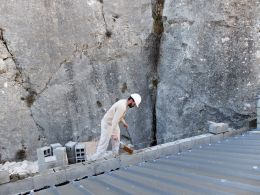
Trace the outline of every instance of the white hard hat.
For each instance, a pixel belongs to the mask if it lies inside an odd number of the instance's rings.
[[[130,98],[131,96],[134,100],[137,107],[139,107],[139,105],[141,102],[141,96],[139,94],[135,93],[133,94],[131,94]]]

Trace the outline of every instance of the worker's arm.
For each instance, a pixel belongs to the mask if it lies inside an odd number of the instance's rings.
[[[112,130],[116,130],[115,129],[119,123],[123,115],[125,110],[123,108],[119,107],[117,108],[112,121]]]
[[[122,116],[121,121],[126,129],[127,127],[128,129],[128,124],[126,122]]]

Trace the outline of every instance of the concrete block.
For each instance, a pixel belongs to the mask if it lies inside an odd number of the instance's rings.
[[[169,155],[175,154],[179,152],[180,150],[180,144],[177,140],[176,142],[173,142],[162,144],[155,146],[143,149],[140,151],[140,155],[142,155],[142,158],[143,160],[139,162],[151,161],[159,158],[162,157]]]
[[[55,174],[51,177],[54,177],[54,185],[60,184],[63,183],[67,181],[66,174],[65,170],[60,170],[60,171],[53,173]]]
[[[233,136],[237,134],[236,130],[232,128],[228,128],[228,131],[223,133],[224,138],[232,137]]]
[[[215,134],[223,133],[224,132],[228,131],[228,124],[226,123],[217,123],[210,121],[208,121],[209,125],[209,132]]]
[[[4,184],[0,185],[0,194],[3,195],[19,194],[24,192],[28,192],[34,189],[33,182],[33,181],[32,177],[29,177],[22,180],[19,180],[15,182],[11,182]]]
[[[179,143],[180,147],[179,145],[180,149],[180,152],[186,151],[192,149],[192,148],[194,145],[194,139],[190,138],[187,138],[179,140],[176,142]]]
[[[65,170],[62,170],[57,172],[49,171],[33,177],[33,181],[34,189],[40,189],[46,186],[51,186],[66,182],[67,181],[66,174]]]
[[[56,156],[57,162],[57,166],[63,166],[61,167],[68,165],[68,160],[67,156],[66,149],[65,147],[59,147],[55,148],[53,152],[54,156]]]
[[[205,134],[193,137],[194,141],[194,146],[199,146],[203,145],[210,144],[210,137],[214,135],[209,133],[208,133],[206,134]]]
[[[75,153],[76,163],[83,162],[87,161],[86,160],[86,156],[85,145],[84,143],[77,143],[75,146]]]
[[[44,156],[45,157],[51,156],[51,150],[50,146],[48,146],[41,148],[42,152],[43,150]]]
[[[227,131],[229,132],[224,132],[224,138],[232,137],[234,134],[234,132],[232,131]]]
[[[38,161],[39,172],[44,172],[45,170],[53,168],[57,166],[57,161],[56,156],[47,156],[49,157],[45,157],[43,161],[39,161],[39,158]]]
[[[244,127],[236,130],[237,134],[242,134],[249,130],[249,128],[248,127]]]
[[[0,170],[0,184],[8,183],[10,181],[9,172],[6,170]]]
[[[59,143],[53,143],[55,144],[50,144],[52,154],[53,156],[54,149],[59,148],[57,147],[61,147],[63,146]]]
[[[68,181],[74,180],[76,179],[80,179],[86,176],[91,176],[95,174],[96,173],[95,168],[95,162],[90,163],[86,164],[81,163],[69,165],[69,167],[65,169],[66,173],[66,177]]]
[[[224,134],[222,133],[218,134],[217,134],[210,137],[210,143],[214,143],[220,141],[224,139]]]
[[[38,159],[43,159],[45,157],[51,156],[51,147],[49,146],[44,146],[46,147],[38,148],[37,151],[37,155]]]
[[[157,149],[159,153],[159,157],[164,157],[164,156],[176,154],[180,152],[180,144],[176,142],[172,142],[163,144],[157,146]]]
[[[78,142],[73,142],[71,141],[65,144],[68,160],[68,162],[72,164],[76,163],[75,151],[75,147],[77,143]]]
[[[260,132],[260,130],[256,129],[253,130],[248,132],[251,134],[259,134]]]
[[[141,162],[143,162],[143,152],[137,151],[135,152],[137,153],[133,153],[132,155],[127,154],[123,154],[119,156],[120,162],[120,167],[124,167],[132,165],[135,165]]]
[[[146,148],[141,151],[140,154],[141,155],[142,153],[142,160],[139,162],[151,161],[155,159],[158,159],[161,155],[159,149],[158,151],[158,146],[154,146],[152,147]]]
[[[45,170],[56,166],[56,157],[51,156],[51,147],[47,146],[46,147],[38,148],[37,151],[38,164],[39,170],[40,172]]]
[[[103,159],[95,162],[95,174],[99,174],[103,172],[108,172],[112,170],[114,170],[118,168],[120,168],[120,162],[119,158],[112,158],[105,160]]]

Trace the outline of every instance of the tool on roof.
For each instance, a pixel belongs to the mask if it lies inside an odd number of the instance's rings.
[[[122,147],[123,150],[130,154],[134,154],[133,153],[134,150],[132,148],[125,144],[121,141],[120,140],[120,144],[124,147]]]

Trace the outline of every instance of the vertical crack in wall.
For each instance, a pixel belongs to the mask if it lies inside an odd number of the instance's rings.
[[[104,12],[104,8],[103,1],[101,7],[101,8],[103,20],[104,20],[105,28],[107,32],[107,25]]]
[[[14,80],[18,81],[19,80],[18,77],[22,80],[21,81],[17,83],[22,84],[23,82],[22,77],[22,73],[17,61],[14,56],[12,52],[10,50],[7,43],[6,39],[4,37],[4,29],[0,28],[0,42],[1,40],[4,45],[7,51],[10,55],[10,59],[11,57],[15,65],[18,72],[17,73],[15,78],[17,78]],[[2,60],[5,60],[9,57],[6,58]]]
[[[17,60],[11,51],[8,46],[8,42],[7,41],[4,37],[4,29],[0,28],[0,39],[5,46],[8,53],[9,53],[10,57],[13,61],[17,71],[15,75],[15,77],[14,81],[23,87],[28,93],[28,94],[25,98],[21,98],[21,99],[26,101],[28,107],[32,107],[31,106],[35,100],[35,99],[37,95],[36,91],[33,89],[32,89],[29,77],[25,80],[24,79],[22,74],[22,70]]]
[[[152,110],[153,114],[152,123],[152,139],[150,145],[152,146],[157,145],[157,128],[156,109],[157,87],[159,81],[157,68],[158,66],[160,54],[160,49],[161,37],[164,31],[162,16],[163,16],[164,0],[153,0],[152,3],[152,16],[154,21],[153,22],[153,32],[148,38],[149,45],[151,46],[149,49],[150,53],[149,54],[149,59],[148,61],[152,64],[152,68],[151,72],[152,72],[149,76],[149,86],[151,94],[152,104]]]
[[[8,42],[7,41],[4,37],[4,29],[0,28],[0,40],[4,45],[6,49],[10,56],[4,59],[5,61],[7,58],[11,58],[13,61],[17,71],[15,75],[15,77],[14,81],[17,83],[28,92],[28,94],[25,98],[21,98],[21,100],[25,100],[29,108],[32,119],[37,127],[42,133],[44,130],[35,120],[31,109],[30,108],[34,101],[35,101],[35,97],[37,96],[37,93],[30,87],[31,85],[29,77],[25,80],[23,79],[21,67],[20,68],[19,64],[11,51],[8,46]]]
[[[104,9],[104,1],[102,0],[98,0],[101,4],[101,10],[102,16],[104,23],[106,32],[105,33],[106,37],[110,38],[112,34],[113,33],[109,30],[108,29],[108,28],[105,16]]]
[[[11,53],[7,44],[7,42],[4,37],[4,29],[0,28],[0,39],[4,45],[5,45],[6,49],[10,55],[14,62],[15,62],[15,60],[13,54]]]

